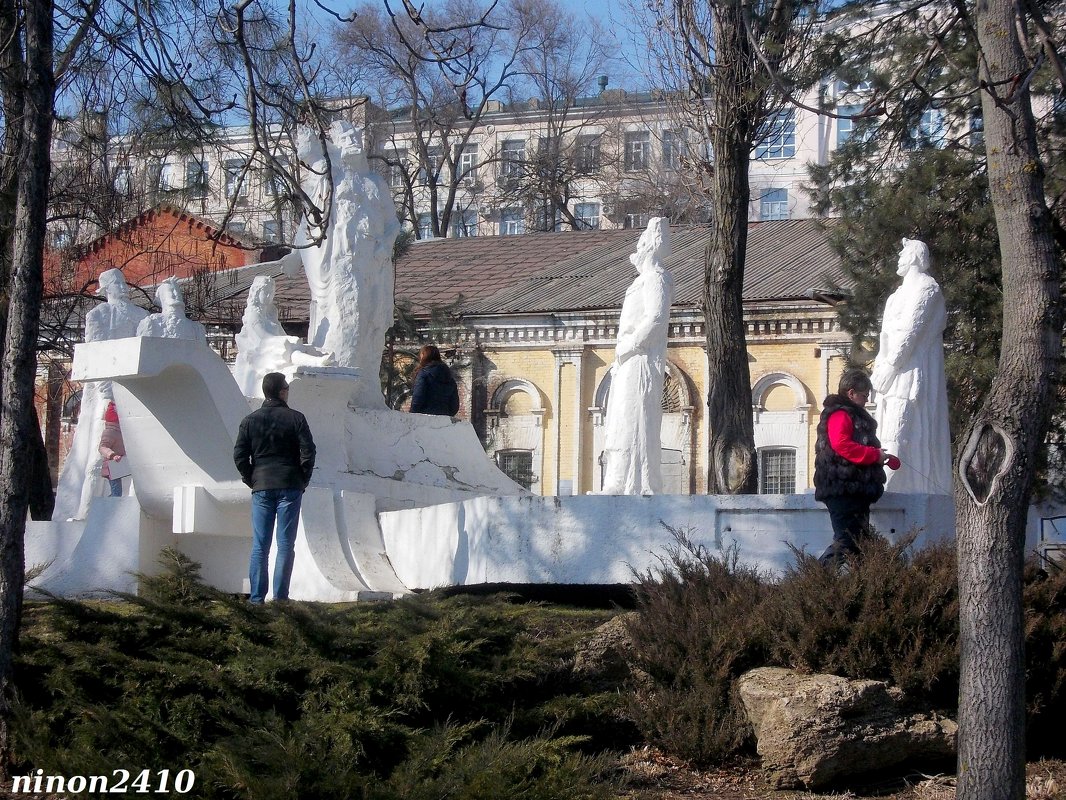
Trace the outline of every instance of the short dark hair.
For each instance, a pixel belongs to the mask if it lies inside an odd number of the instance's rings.
[[[844,372],[841,377],[838,386],[838,394],[842,396],[846,395],[848,391],[854,390],[868,393],[872,391],[872,384],[869,376],[862,368],[853,368]]]
[[[281,391],[288,386],[285,376],[281,373],[276,372],[272,372],[265,375],[262,382],[262,388],[265,398],[270,399],[279,399]]]

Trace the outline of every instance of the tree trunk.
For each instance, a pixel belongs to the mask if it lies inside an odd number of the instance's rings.
[[[956,492],[960,603],[960,722],[957,796],[962,800],[1025,798],[1025,681],[1022,578],[1025,525],[1037,454],[1047,434],[1062,336],[1060,278],[1027,84],[1028,65],[1019,43],[1013,4],[1007,0],[987,0],[976,7],[976,23],[981,51],[982,106],[990,188],[1000,242],[1003,294],[1003,333],[997,373],[988,397],[964,437]]]
[[[709,467],[707,493],[712,494],[737,494],[757,492],[757,482],[750,380],[742,304],[749,198],[748,172],[752,138],[752,121],[759,105],[752,106],[752,80],[743,65],[752,63],[749,43],[744,31],[739,3],[728,2],[716,7],[714,32],[718,62],[712,102],[714,115],[711,133],[714,163],[711,231],[705,255],[702,307],[705,323],[705,344],[708,360]]]
[[[52,70],[53,12],[51,0],[38,0],[24,5],[25,72],[22,145],[18,154],[18,186],[12,244],[10,299],[3,359],[4,382],[0,392],[4,412],[0,420],[0,769],[6,773],[11,754],[11,703],[14,689],[13,656],[17,647],[24,579],[24,540],[29,474],[27,467],[35,433],[39,439],[33,423],[35,362],[43,281],[43,262],[50,165],[50,141],[53,117],[54,77]]]

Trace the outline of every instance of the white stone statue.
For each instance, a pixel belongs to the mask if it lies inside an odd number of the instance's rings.
[[[310,169],[305,172],[303,189],[319,208],[326,208],[332,178],[332,202],[325,230],[305,215],[296,237],[312,297],[309,343],[322,351],[334,353],[338,366],[358,369],[355,405],[368,408],[385,408],[378,377],[386,331],[393,319],[394,272],[391,248],[400,229],[390,192],[384,179],[370,168],[362,144],[361,131],[344,122],[335,122],[326,141],[329,157],[328,169],[321,142],[308,129],[301,129],[298,138],[299,157]]]
[[[674,281],[663,262],[670,256],[669,223],[666,218],[652,218],[637,244],[637,252],[629,257],[639,274],[628,289],[621,309],[615,360],[605,420],[605,471],[602,494],[656,494],[662,490],[660,440],[663,391],[669,316],[674,293]]]
[[[137,335],[150,337],[187,339],[207,344],[206,333],[203,325],[186,317],[181,287],[176,277],[171,277],[160,283],[156,290],[156,299],[162,311],[149,316],[138,325]]]
[[[52,520],[85,519],[92,498],[99,483],[101,459],[98,446],[104,425],[103,416],[112,394],[110,381],[83,383],[79,422],[58,483]],[[84,333],[85,342],[90,342],[132,337],[136,334],[139,323],[147,317],[147,312],[129,300],[129,288],[120,269],[109,269],[100,274],[98,281],[98,293],[106,298],[107,302],[99,304],[86,315]]]
[[[876,394],[876,413],[879,438],[885,450],[898,455],[903,465],[898,471],[889,471],[886,489],[890,491],[935,494],[952,494],[952,483],[949,418],[944,365],[943,334],[947,319],[944,297],[936,280],[929,276],[929,250],[924,242],[904,238],[897,273],[904,281],[888,299],[884,310],[879,349],[871,378]]]
[[[235,336],[238,353],[234,367],[234,376],[244,396],[263,398],[261,381],[268,372],[282,372],[291,380],[297,366],[329,366],[335,364],[334,356],[302,342],[296,337],[286,334],[279,321],[277,309],[274,301],[276,288],[274,278],[262,275],[254,279],[249,290],[241,331]]]

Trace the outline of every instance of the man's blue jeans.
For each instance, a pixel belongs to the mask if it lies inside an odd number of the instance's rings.
[[[264,603],[268,586],[268,562],[276,518],[277,524],[277,556],[273,576],[273,596],[276,601],[288,599],[289,584],[294,560],[294,551],[303,489],[271,489],[252,492],[252,516],[253,538],[249,568],[250,586],[250,602],[255,603]]]

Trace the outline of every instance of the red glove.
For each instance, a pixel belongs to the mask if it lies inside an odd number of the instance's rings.
[[[886,465],[893,471],[898,470],[901,466],[901,460],[897,457],[893,455],[889,455]]]

